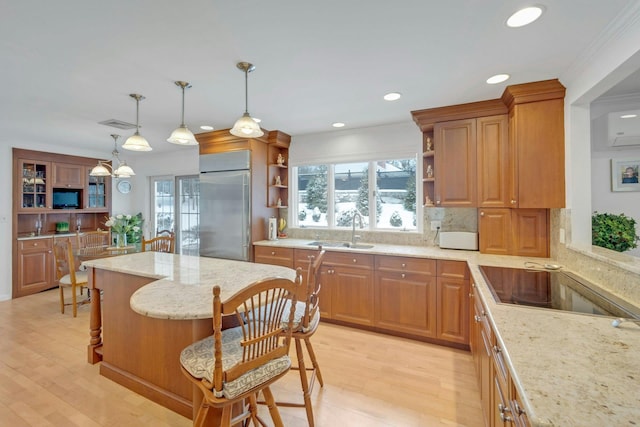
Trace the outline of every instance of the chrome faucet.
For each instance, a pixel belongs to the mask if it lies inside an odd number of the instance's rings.
[[[351,242],[351,246],[355,246],[356,244],[356,240],[360,238],[360,236],[355,234],[355,229],[356,217],[360,218],[359,219],[360,229],[364,228],[363,227],[363,221],[362,216],[356,208],[352,219],[352,231]]]

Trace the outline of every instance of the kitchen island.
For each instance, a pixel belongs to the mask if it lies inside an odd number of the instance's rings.
[[[213,333],[212,289],[215,284],[221,286],[223,301],[253,282],[270,277],[282,277],[295,280],[295,271],[289,268],[236,261],[153,252],[143,252],[134,254],[92,260],[84,262],[89,271],[89,285],[94,296],[102,293],[102,298],[91,298],[90,341],[88,348],[88,363],[101,362],[100,374],[146,397],[189,418],[193,416],[194,399],[198,403],[201,396],[181,372],[179,358],[181,350],[192,343]]]
[[[627,426],[640,424],[640,399],[638,395],[640,371],[640,327],[627,321],[618,328],[611,327],[613,318],[500,303],[495,300],[479,266],[486,265],[509,267],[522,267],[526,261],[554,264],[553,260],[508,256],[486,255],[471,251],[445,250],[436,247],[375,244],[371,249],[357,249],[324,247],[330,251],[370,254],[376,256],[398,256],[463,261],[467,262],[475,288],[474,293],[481,301],[485,316],[495,334],[496,346],[493,350],[500,352],[530,425],[538,427],[557,426],[595,427],[608,426]],[[256,242],[256,246],[272,248],[314,249],[309,240],[289,238],[285,240]],[[640,286],[640,278],[636,277],[627,286]],[[503,414],[510,418],[514,414]]]

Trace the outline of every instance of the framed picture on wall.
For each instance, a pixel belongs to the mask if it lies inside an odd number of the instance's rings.
[[[621,159],[611,159],[611,169],[612,191],[616,192],[623,191],[640,191],[639,175],[640,169],[640,159],[635,160]]]

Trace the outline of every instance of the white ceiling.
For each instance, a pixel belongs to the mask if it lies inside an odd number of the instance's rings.
[[[194,86],[186,92],[185,122],[196,134],[200,125],[209,124],[218,129],[229,128],[244,111],[244,75],[234,65],[241,60],[253,62],[257,70],[249,75],[249,113],[262,119],[264,129],[278,129],[293,135],[332,131],[331,122],[342,121],[350,128],[411,121],[410,111],[500,97],[506,85],[560,77],[628,4],[636,0],[542,0],[546,13],[533,25],[511,30],[503,23],[512,12],[531,3],[521,0],[327,0],[316,2],[300,0],[192,0],[180,2],[166,0],[110,1],[76,0],[2,0],[0,7],[0,48],[1,74],[5,79],[0,102],[0,133],[5,144],[49,143],[68,146],[93,147],[108,154],[114,146],[109,133],[124,135],[120,142],[133,133],[97,124],[110,118],[135,123],[135,102],[128,94],[137,92],[147,98],[140,103],[141,132],[157,151],[188,149],[166,143],[167,136],[180,122],[181,91],[173,82],[184,79]],[[484,80],[495,73],[510,73],[512,79],[491,87]],[[384,102],[381,97],[391,90],[404,94],[398,102]]]

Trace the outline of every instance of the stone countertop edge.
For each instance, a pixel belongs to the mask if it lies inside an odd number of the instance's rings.
[[[611,326],[612,317],[592,315],[497,303],[479,269],[479,264],[523,268],[525,261],[546,262],[544,258],[533,258],[479,254],[473,251],[445,250],[434,247],[425,247],[375,244],[374,248],[364,250],[326,247],[330,251],[368,253],[374,255],[389,255],[423,257],[467,261],[479,296],[503,353],[510,374],[532,426],[537,427],[561,426],[598,427],[606,425],[637,425],[640,419],[640,400],[634,390],[638,390],[640,374],[640,326],[624,322],[618,329]],[[305,249],[318,249],[303,239],[284,239],[275,241],[259,241],[254,245]]]
[[[209,319],[213,317],[212,296],[213,286],[220,285],[222,290],[221,297],[225,300],[252,282],[270,277],[281,277],[294,280],[296,275],[295,270],[285,267],[231,260],[153,252],[142,252],[137,253],[85,261],[83,266],[156,279],[135,291],[130,299],[130,305],[133,311],[144,316],[162,319],[189,320],[200,319]]]

